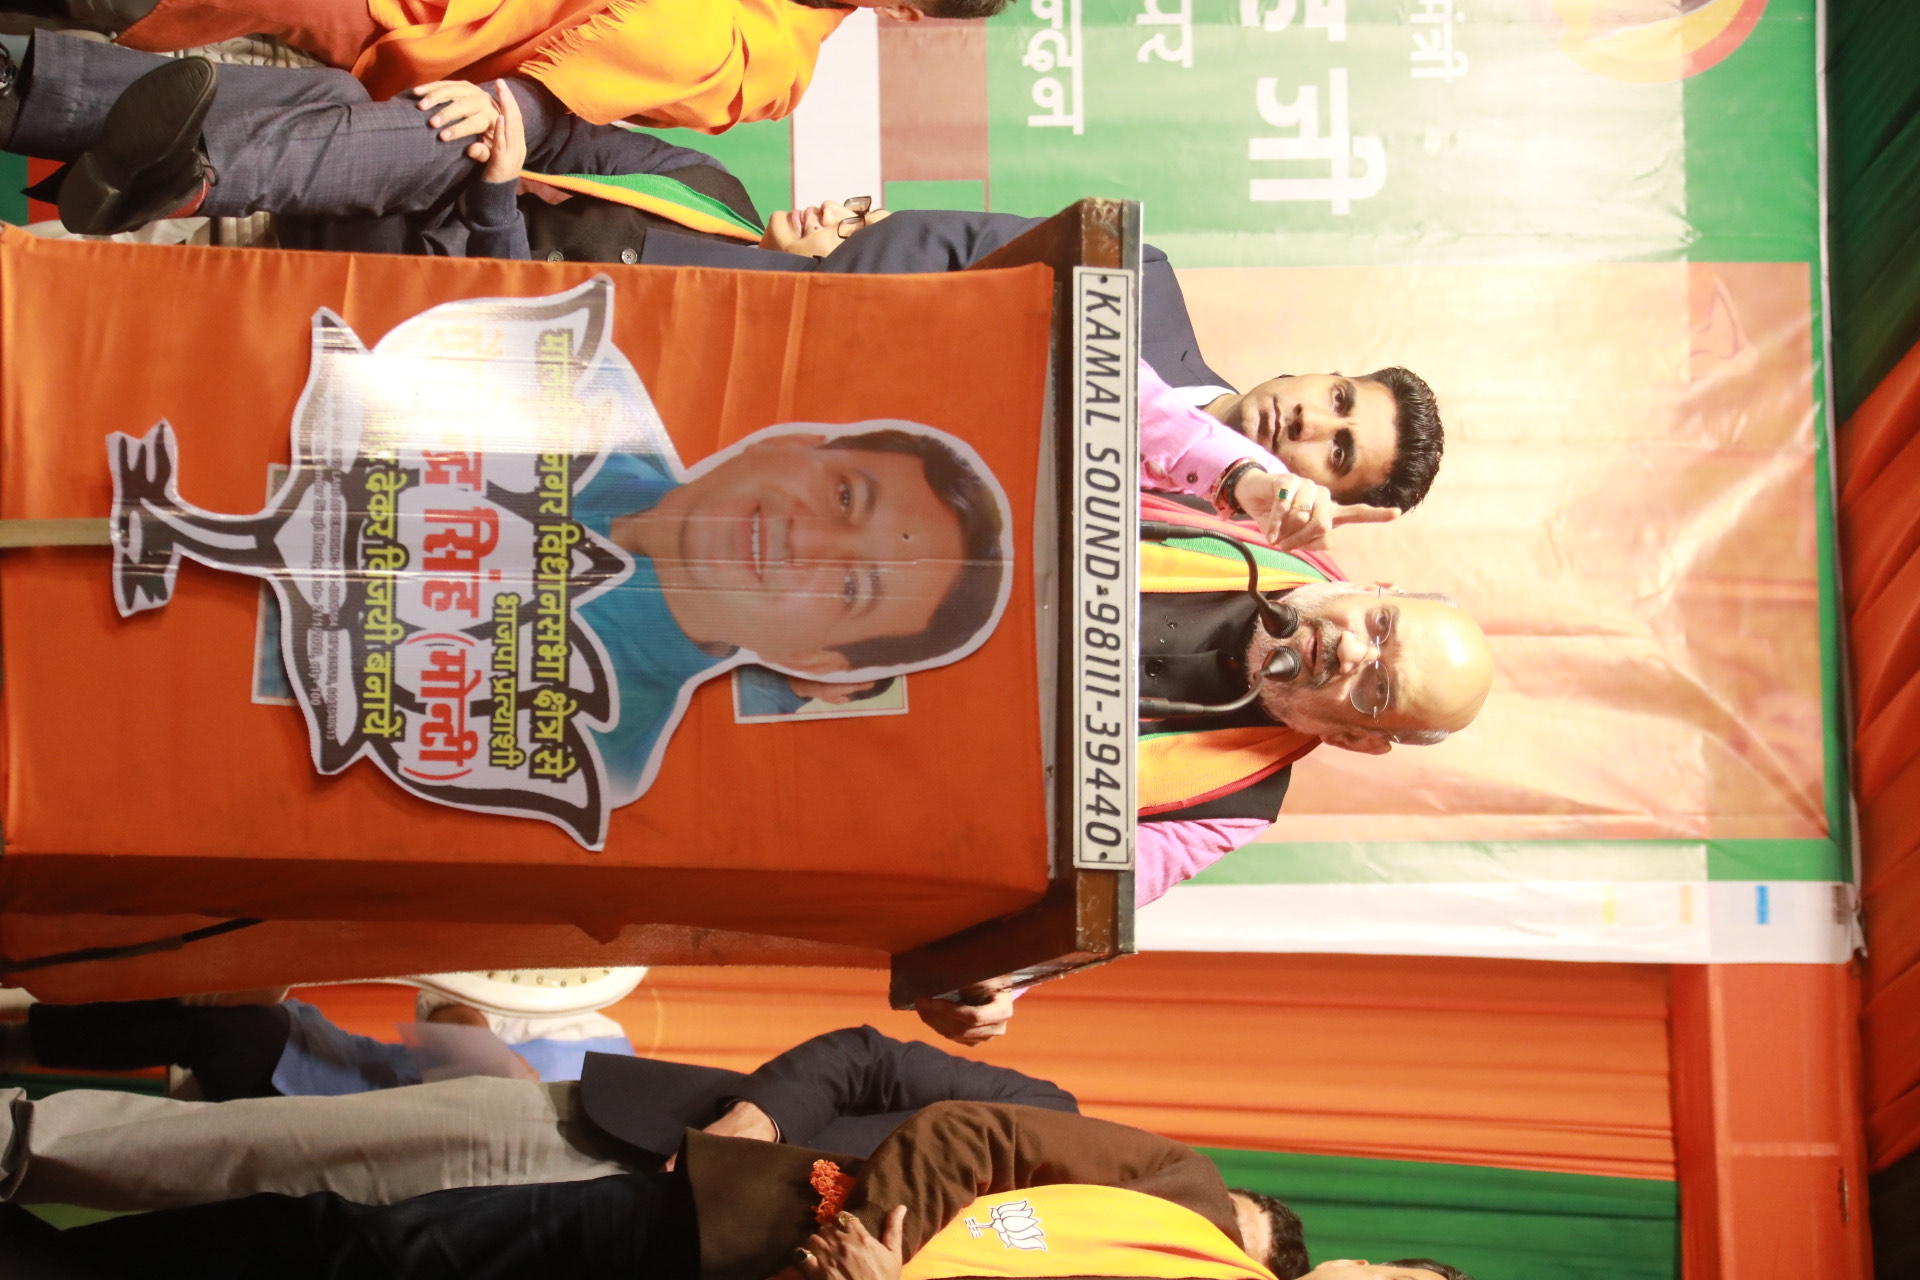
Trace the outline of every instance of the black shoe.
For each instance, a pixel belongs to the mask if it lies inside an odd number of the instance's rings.
[[[70,20],[94,30],[111,33],[121,32],[148,15],[156,6],[159,0],[64,0]]]
[[[76,26],[109,34],[119,33],[146,16],[156,7],[158,0],[0,0],[0,13],[14,14],[48,22],[58,26]]]
[[[60,219],[71,232],[104,235],[135,229],[158,219],[190,213],[211,182],[211,171],[199,147],[202,125],[217,91],[217,69],[205,58],[174,59],[135,80],[118,98],[105,119],[96,145],[71,165],[59,192]]]
[[[21,105],[20,96],[22,72],[13,62],[10,55],[4,47],[0,47],[0,151],[10,142],[16,126]]]

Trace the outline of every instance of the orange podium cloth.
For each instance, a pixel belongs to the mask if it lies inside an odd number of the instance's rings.
[[[1052,285],[1044,268],[938,277],[826,277],[614,267],[610,332],[687,466],[768,426],[902,419],[964,439],[1005,489],[1013,551],[1006,613],[967,657],[904,677],[910,698],[897,714],[740,723],[727,675],[695,686],[646,792],[607,813],[602,849],[549,822],[434,803],[361,758],[323,776],[300,707],[252,701],[263,632],[262,586],[242,575],[183,564],[166,607],[117,617],[107,548],[9,551],[0,566],[4,615],[4,854],[0,870],[0,951],[17,958],[96,943],[84,917],[259,917],[288,922],[385,922],[382,972],[444,969],[427,926],[517,926],[605,940],[636,924],[742,931],[871,954],[904,950],[1036,901],[1047,881],[1047,848],[1030,544]],[[462,299],[546,299],[594,278],[592,266],[179,249],[38,240],[10,230],[0,237],[0,515],[10,519],[106,516],[113,499],[106,435],[172,425],[180,499],[217,514],[261,511],[307,380],[317,308],[327,308],[367,346],[434,307]],[[426,938],[416,964],[401,966],[407,936]],[[484,324],[438,340],[491,342]]]

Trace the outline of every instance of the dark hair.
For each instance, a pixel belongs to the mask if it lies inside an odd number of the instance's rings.
[[[850,703],[873,699],[889,691],[895,684],[900,677],[887,676],[875,681],[868,687],[850,695],[848,699]]]
[[[927,627],[917,635],[875,637],[839,647],[853,669],[928,661],[954,649],[985,626],[999,600],[1005,566],[1001,551],[1003,515],[996,493],[969,462],[938,436],[891,428],[831,438],[820,447],[825,449],[905,454],[920,459],[930,489],[958,518],[963,546],[959,578],[934,613]]]
[[[1396,403],[1397,453],[1386,480],[1357,499],[1364,504],[1409,510],[1418,505],[1427,495],[1439,468],[1444,446],[1444,433],[1434,394],[1427,382],[1405,367],[1393,366],[1365,375],[1363,380],[1379,383],[1391,392]]]
[[[1280,1280],[1297,1280],[1309,1273],[1310,1265],[1300,1218],[1288,1205],[1273,1196],[1243,1188],[1229,1188],[1229,1195],[1243,1197],[1255,1205],[1268,1219],[1273,1241],[1265,1257],[1259,1260]]]
[[[1393,1267],[1423,1269],[1434,1272],[1446,1280],[1474,1280],[1467,1272],[1451,1265],[1425,1258],[1397,1259],[1385,1265]]]
[[[997,15],[1005,9],[1009,0],[909,0],[927,17],[945,19],[963,19],[986,18]]]

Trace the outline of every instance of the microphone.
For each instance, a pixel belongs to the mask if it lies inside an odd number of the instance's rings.
[[[1143,540],[1162,542],[1177,538],[1210,538],[1230,544],[1240,553],[1248,567],[1247,595],[1253,600],[1262,628],[1277,641],[1287,639],[1297,631],[1301,619],[1298,610],[1286,602],[1272,600],[1258,590],[1258,563],[1247,544],[1208,530],[1195,529],[1165,521],[1140,521],[1140,535]],[[1150,697],[1139,698],[1138,715],[1148,718],[1232,714],[1255,702],[1266,679],[1290,681],[1299,675],[1302,663],[1297,651],[1282,646],[1271,653],[1258,680],[1243,696],[1224,704],[1205,704]]]
[[[1248,706],[1256,700],[1266,679],[1290,680],[1298,674],[1300,666],[1299,656],[1291,649],[1282,648],[1274,651],[1262,672],[1262,680],[1257,682],[1242,696],[1230,702],[1219,704],[1206,704],[1142,696],[1138,701],[1138,715],[1150,719],[1159,719],[1168,717],[1231,714]]]
[[[1229,538],[1211,531],[1194,529],[1169,522],[1143,520],[1140,524],[1140,536],[1145,540],[1158,542],[1178,538],[1209,538],[1230,544],[1242,556],[1248,567],[1248,584],[1246,591],[1254,603],[1263,629],[1275,639],[1287,639],[1296,632],[1300,619],[1297,609],[1283,601],[1274,601],[1258,590],[1258,564],[1249,547],[1238,539]],[[1297,659],[1294,670],[1276,678],[1290,679],[1298,673]]]

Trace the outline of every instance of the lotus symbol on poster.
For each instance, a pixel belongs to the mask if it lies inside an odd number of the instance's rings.
[[[644,384],[612,338],[613,285],[603,276],[559,295],[447,301],[403,321],[369,348],[339,316],[323,308],[311,318],[309,376],[291,417],[291,465],[263,509],[238,516],[196,507],[179,494],[180,445],[168,421],[106,438],[113,484],[114,600],[123,617],[163,607],[173,598],[181,559],[266,580],[281,611],[280,657],[307,724],[313,768],[333,775],[364,759],[417,797],[476,812],[545,819],[593,850],[604,846],[609,812],[646,794],[698,684],[754,660],[790,676],[863,683],[958,661],[988,640],[1011,594],[1012,539],[1005,492],[966,442],[920,423],[888,418],[769,425],[684,466]],[[194,449],[220,444],[218,432],[199,436]]]

